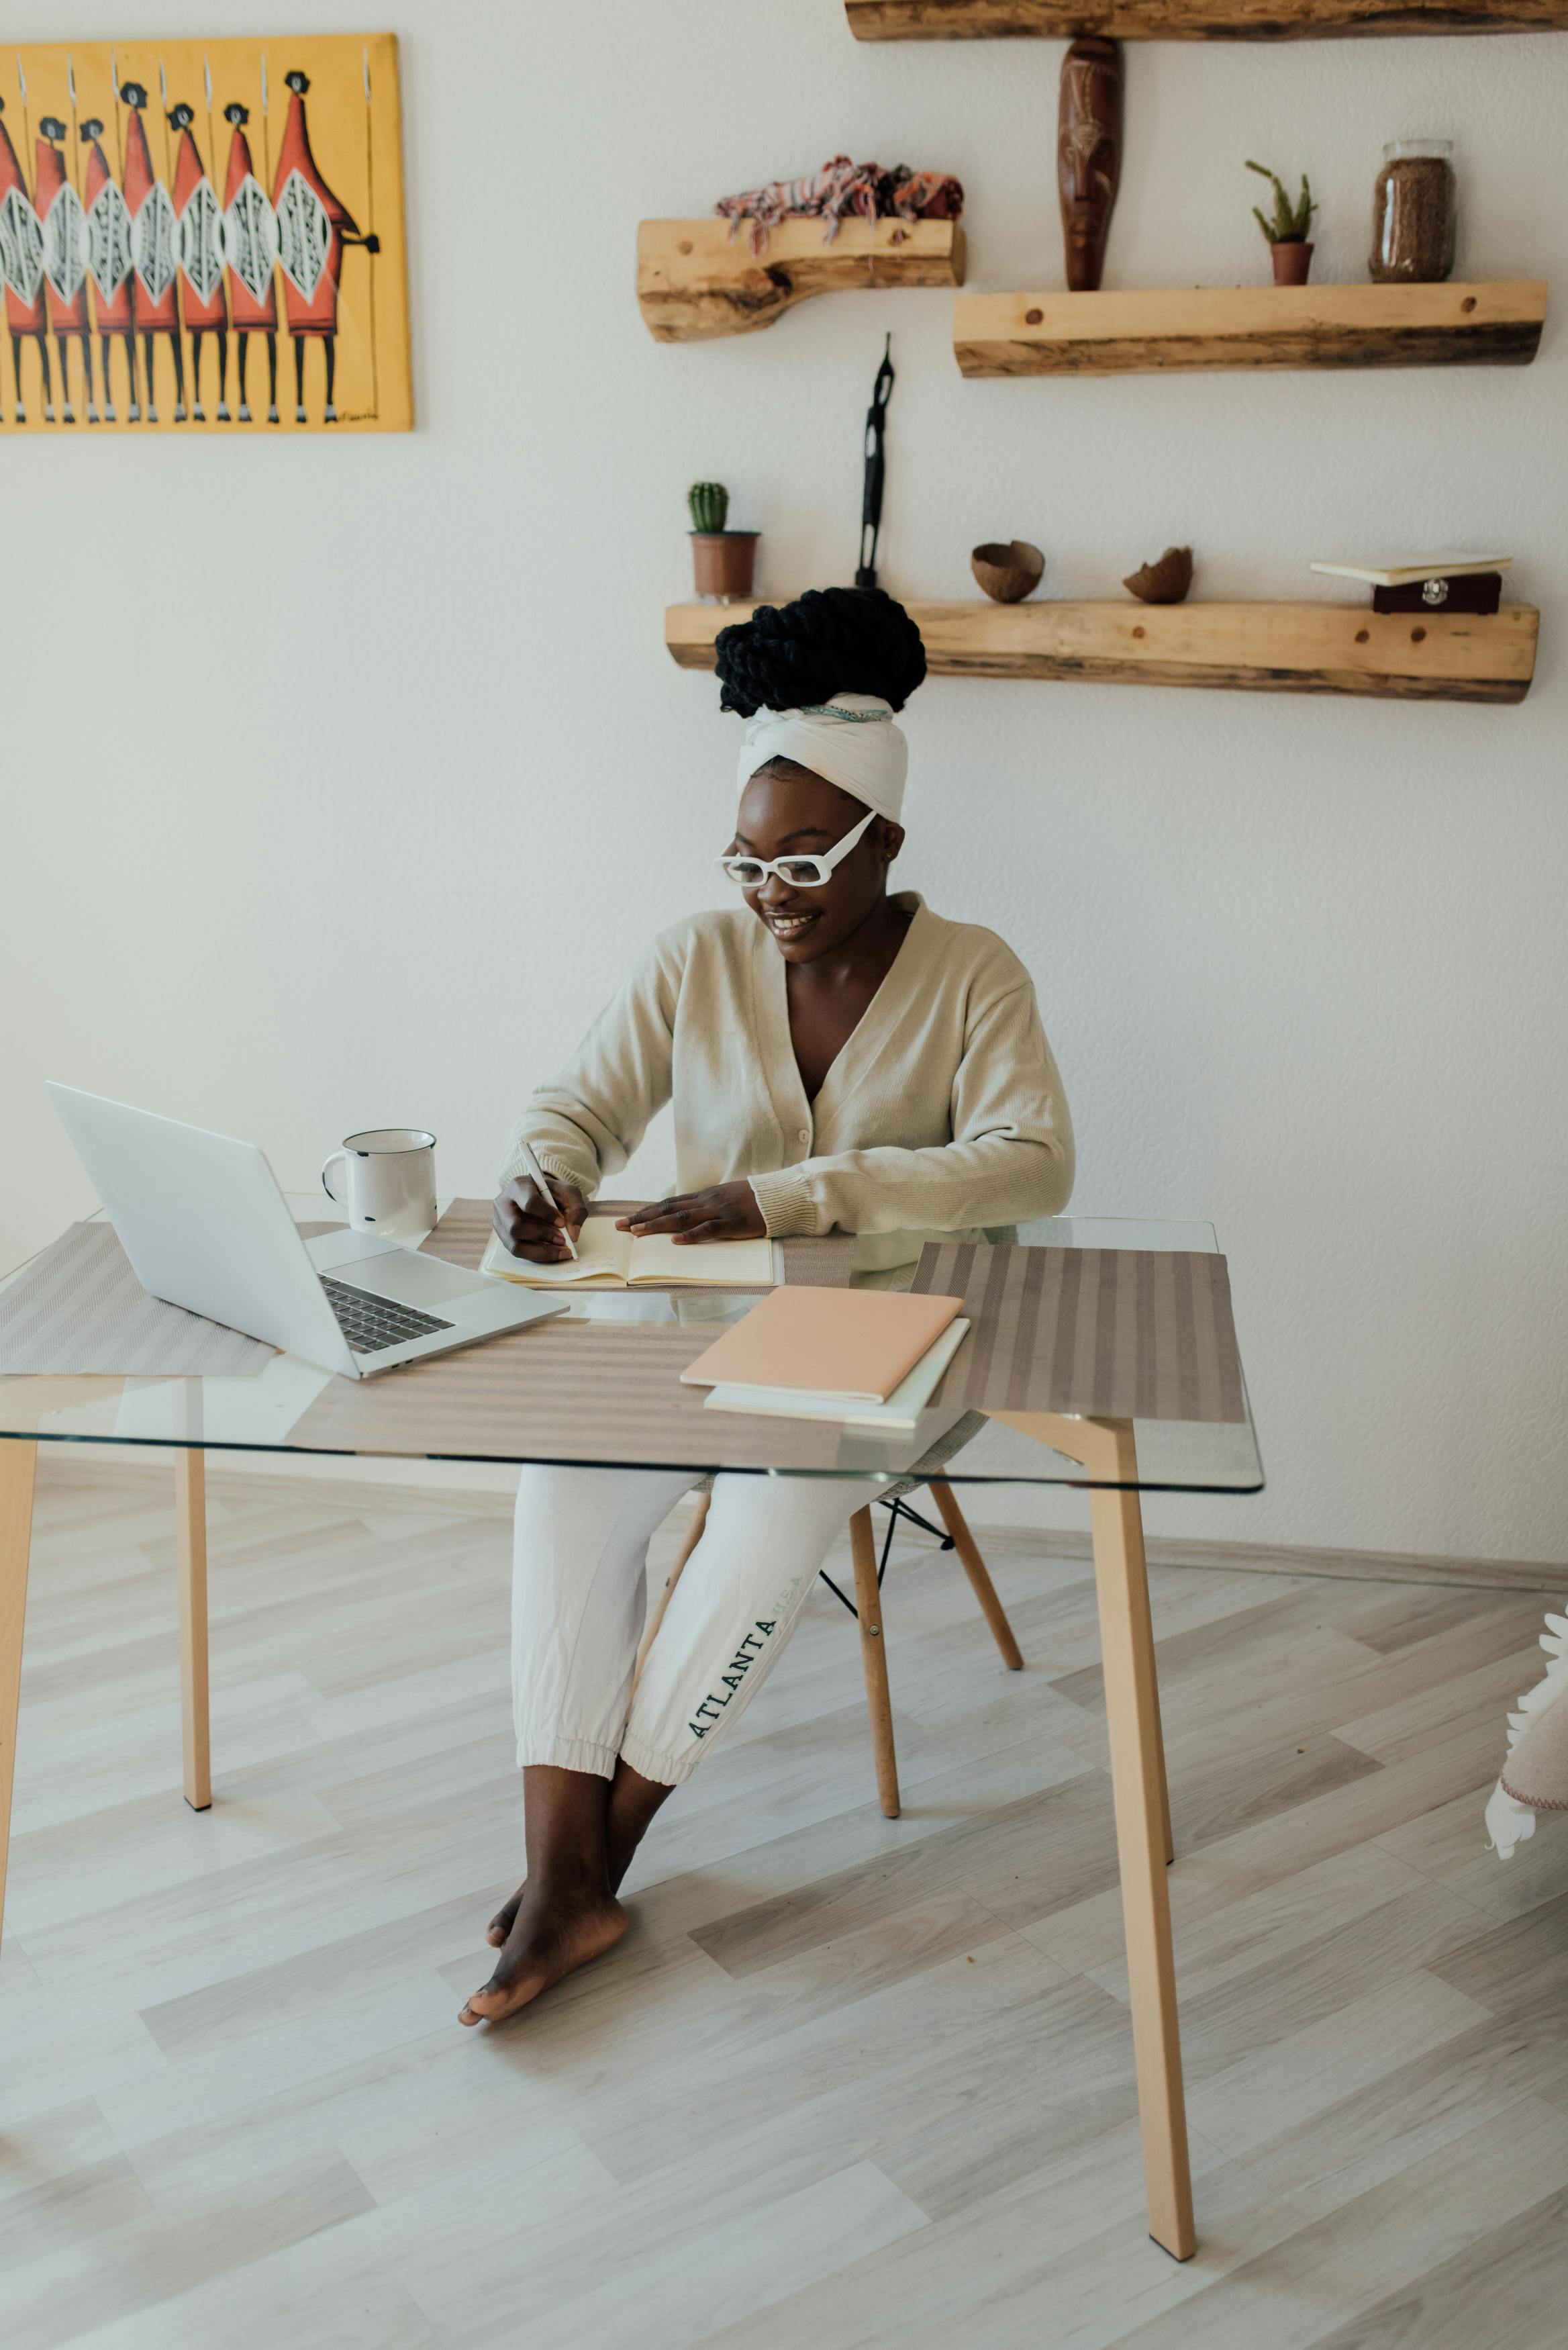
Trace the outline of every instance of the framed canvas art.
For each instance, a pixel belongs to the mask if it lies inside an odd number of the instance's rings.
[[[0,432],[82,429],[278,432],[316,429],[408,430],[411,423],[397,43],[388,34],[23,47],[0,50],[0,275],[5,315],[0,340]]]

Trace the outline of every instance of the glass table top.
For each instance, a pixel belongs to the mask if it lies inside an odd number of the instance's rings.
[[[405,1409],[394,1434],[380,1430],[372,1444],[323,1440],[303,1423],[327,1388],[381,1389],[407,1374],[352,1384],[296,1357],[279,1353],[252,1376],[171,1378],[93,1376],[0,1377],[0,1439],[380,1458],[522,1461],[563,1460],[570,1465],[670,1467],[673,1457],[640,1458],[634,1414],[613,1427],[596,1427],[574,1450],[535,1448],[525,1430],[502,1448],[488,1440],[430,1442]],[[906,1432],[830,1430],[819,1462],[782,1467],[778,1431],[803,1422],[748,1418],[745,1457],[735,1458],[733,1435],[722,1462],[725,1471],[869,1478],[892,1486],[919,1472],[927,1455],[947,1482],[1087,1486],[1096,1482],[1078,1462],[1001,1421],[949,1409],[930,1409]],[[1234,1423],[1142,1418],[1133,1423],[1139,1489],[1248,1493],[1262,1490],[1263,1474],[1249,1404]],[[1219,1248],[1212,1225],[1199,1222],[1065,1216],[1034,1222],[997,1236],[1025,1246],[1213,1253]],[[756,1292],[620,1292],[572,1295],[566,1313],[572,1321],[713,1326],[736,1318],[756,1302]],[[295,1220],[319,1232],[340,1221],[319,1195],[290,1194]],[[915,1271],[913,1263],[855,1277],[852,1286],[907,1287]],[[691,1462],[695,1478],[703,1469],[701,1411],[695,1416]],[[22,1266],[0,1282],[0,1295],[26,1269]]]

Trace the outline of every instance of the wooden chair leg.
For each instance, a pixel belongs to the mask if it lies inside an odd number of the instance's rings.
[[[36,1445],[32,1440],[0,1440],[0,1926],[3,1929],[5,1892],[14,1780],[25,1611],[28,1573]]]
[[[1196,2250],[1167,1872],[1168,1830],[1152,1631],[1138,1492],[1101,1487],[1091,1492],[1091,1515],[1136,2064],[1151,2236],[1175,2257],[1189,2260]],[[1130,1479],[1137,1475],[1131,1427],[1105,1422],[1105,1433],[1115,1441],[1109,1473]]]
[[[873,1741],[880,1809],[887,1817],[898,1818],[900,1808],[891,1706],[877,1567],[876,1541],[869,1506],[857,1510],[849,1523],[862,1659]]]
[[[182,1448],[174,1455],[184,1796],[195,1811],[212,1807],[210,1728],[207,1543],[204,1451]]]
[[[1007,1617],[955,1495],[946,1482],[933,1479],[929,1489],[1008,1670],[1021,1670],[1024,1662]]]
[[[650,1614],[635,1665],[632,1686],[634,1690],[682,1572],[701,1537],[711,1505],[711,1494],[705,1492],[700,1496],[685,1537],[661,1593]]]

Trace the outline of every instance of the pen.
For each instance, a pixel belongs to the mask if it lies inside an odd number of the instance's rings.
[[[520,1140],[517,1146],[517,1154],[523,1164],[523,1168],[545,1201],[555,1206],[555,1199],[547,1179],[525,1140]],[[557,1215],[562,1238],[572,1259],[577,1259],[578,1252],[557,1205]]]

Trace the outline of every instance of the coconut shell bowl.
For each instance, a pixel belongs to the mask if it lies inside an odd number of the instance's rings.
[[[1016,540],[1006,543],[984,543],[971,549],[971,563],[974,577],[985,594],[1000,603],[1012,603],[1025,598],[1040,583],[1046,561],[1042,551],[1028,543]]]
[[[1190,547],[1175,546],[1168,548],[1157,562],[1146,564],[1124,580],[1123,585],[1135,598],[1150,604],[1175,604],[1186,599],[1193,576],[1193,560]]]

